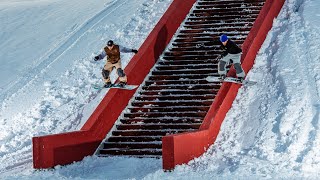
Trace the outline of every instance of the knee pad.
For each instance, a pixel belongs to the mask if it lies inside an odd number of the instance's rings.
[[[125,75],[124,71],[120,68],[119,69],[118,67],[117,72],[119,76],[120,77],[124,77]]]
[[[102,69],[102,76],[106,79],[108,79],[110,72],[104,69]]]
[[[240,63],[235,63],[234,66],[236,70],[236,73],[239,74],[243,72],[243,70]]]
[[[221,71],[225,71],[225,67],[227,63],[224,61],[219,61],[218,66],[218,70]]]

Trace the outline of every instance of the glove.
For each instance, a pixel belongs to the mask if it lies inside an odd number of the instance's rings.
[[[136,54],[138,53],[138,50],[132,49],[132,52]]]
[[[96,61],[100,60],[100,57],[99,56],[95,56],[94,59]]]
[[[216,61],[220,61],[223,57],[222,55],[218,55],[218,58],[217,56]]]

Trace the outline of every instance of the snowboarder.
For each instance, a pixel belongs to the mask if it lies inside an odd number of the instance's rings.
[[[118,84],[120,87],[124,87],[127,83],[127,78],[124,72],[121,67],[121,63],[120,52],[122,52],[127,53],[132,52],[136,54],[139,50],[127,48],[119,45],[113,44],[115,43],[111,40],[107,41],[107,45],[102,51],[99,55],[95,56],[93,60],[98,61],[102,59],[106,56],[107,56],[107,60],[105,65],[103,69],[102,70],[102,75],[104,79],[105,84],[104,87],[108,88],[112,86],[112,84],[109,76],[110,76],[111,71],[115,68],[119,77],[120,83]]]
[[[220,57],[220,60],[218,64],[218,74],[220,75],[220,79],[225,79],[226,75],[226,65],[228,65],[231,63],[233,63],[236,70],[236,74],[239,81],[242,82],[245,76],[245,72],[244,72],[240,61],[241,59],[242,49],[237,46],[237,44],[228,38],[227,35],[224,34],[220,36],[221,48],[224,50]]]

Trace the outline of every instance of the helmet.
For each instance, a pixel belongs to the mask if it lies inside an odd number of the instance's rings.
[[[223,42],[227,41],[228,39],[227,35],[224,34],[220,36],[220,41]]]
[[[114,43],[112,40],[110,40],[107,42],[107,46],[111,46],[115,44]]]

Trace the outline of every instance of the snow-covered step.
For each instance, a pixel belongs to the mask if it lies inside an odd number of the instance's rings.
[[[122,142],[149,142],[160,141],[162,140],[162,136],[112,136],[108,138],[107,142],[119,142],[117,143]]]
[[[195,26],[210,27],[208,26],[212,27],[213,25],[221,27],[222,26],[228,26],[226,27],[235,26],[246,26],[251,25],[251,26],[255,23],[251,21],[240,21],[236,22],[232,21],[227,22],[215,21],[204,21],[206,22],[200,21],[187,21],[183,27],[191,27]]]
[[[188,106],[186,107],[164,107],[160,108],[150,107],[146,108],[136,107],[130,107],[128,108],[132,113],[137,112],[186,112],[184,111],[191,112],[195,111],[198,112],[207,112],[205,111],[209,110],[210,106]]]
[[[213,56],[214,55],[201,55],[195,56],[189,55],[191,56],[183,56],[185,57],[177,56],[165,56],[160,59],[161,60],[176,61],[180,61],[180,60],[184,61],[189,60],[197,60],[199,64],[200,63],[202,63],[199,61],[210,59],[214,59],[212,58],[216,59],[217,55]],[[217,51],[217,53],[220,53],[220,51]],[[180,48],[182,48],[181,46]]]
[[[150,91],[146,90],[140,91],[139,94],[150,95],[167,95],[184,94],[192,95],[195,94],[208,94],[217,93],[219,89],[206,89],[198,90],[200,89],[186,90],[170,90],[171,89],[167,90],[156,91],[152,90]],[[151,106],[150,108],[152,108]]]
[[[236,11],[230,12],[214,11],[212,10],[211,12],[207,12],[195,13],[190,14],[190,18],[195,18],[193,17],[202,18],[209,18],[211,19],[215,17],[223,17],[222,19],[226,18],[235,17],[235,15],[238,15],[238,17],[257,17],[259,13],[259,11],[252,10],[248,11]]]
[[[157,107],[177,106],[207,106],[212,104],[213,100],[213,99],[209,100],[201,100],[197,101],[195,100],[186,101],[188,100],[180,101],[175,101],[157,102],[149,101],[133,102],[132,104],[133,106],[144,107],[150,106]]]
[[[201,44],[201,45],[202,46],[196,49],[191,50],[187,51],[178,51],[170,49],[165,53],[164,52],[163,56],[173,56],[190,55],[197,55],[202,56],[204,54],[212,54],[218,57],[218,54],[214,54],[213,53],[221,52],[215,49],[219,47],[218,45],[213,45],[209,47],[210,48],[206,50],[204,49],[202,47],[203,47],[207,46],[205,44]],[[161,60],[163,60],[162,56],[160,59]],[[184,46],[183,48],[185,48]]]
[[[217,32],[226,31],[233,31],[235,29],[241,29],[245,28],[250,27],[253,25],[253,22],[249,22],[245,21],[246,22],[236,24],[224,25],[220,23],[218,24],[214,23],[212,24],[205,23],[207,24],[198,24],[186,25],[182,26],[185,27],[182,29],[205,29],[216,30]]]
[[[138,113],[140,112],[136,112],[134,113],[130,113],[124,114],[125,119],[126,118],[147,117],[153,118],[158,117],[194,117],[192,118],[204,117],[206,114],[206,112],[146,112]]]
[[[193,95],[193,97],[190,97],[190,95],[185,95],[181,94],[183,95],[140,95],[136,97],[135,96],[135,100],[140,101],[144,101],[148,100],[149,101],[153,100],[156,101],[160,101],[175,100],[176,98],[178,101],[180,97],[180,100],[185,100],[198,99],[196,100],[205,99],[210,99],[215,98],[215,95],[213,94],[197,95]]]
[[[213,69],[188,69],[184,70],[168,70],[156,71],[152,71],[152,75],[172,75],[189,74],[206,74],[207,76],[211,73],[214,72]]]
[[[195,46],[193,47],[198,48],[202,46],[212,46],[212,48],[218,47],[218,46],[217,42],[213,41],[214,37],[212,36],[210,37],[194,38],[191,36],[192,37],[177,38],[173,41],[172,45],[175,46],[183,47],[186,46]],[[237,40],[239,39],[235,40],[236,43],[243,42],[243,40]],[[210,49],[213,50],[215,49]],[[216,51],[215,52],[216,54]]]
[[[254,23],[255,19],[256,18],[245,18],[247,19],[243,19],[231,20],[233,19],[226,20],[228,19],[224,20],[219,19],[213,20],[206,20],[204,21],[200,19],[198,20],[187,20],[184,25],[185,28],[185,26],[196,25],[205,25],[207,24],[219,26],[219,27],[224,25],[228,26],[233,25],[238,26],[240,24],[250,23]]]
[[[182,124],[178,124],[179,123],[175,124],[128,124],[116,125],[117,130],[131,130],[135,129],[148,130],[167,129],[198,129],[201,125],[201,123],[194,123],[190,124],[188,123]]]
[[[219,76],[219,73],[218,75],[217,70],[212,70],[214,71],[208,74],[183,74],[175,75],[177,74],[173,75],[153,75],[148,78],[151,80],[177,80],[182,79],[180,80],[185,79],[204,79],[208,77],[209,76]],[[143,88],[143,90],[149,89],[147,88]]]
[[[218,11],[225,10],[230,10],[231,7],[234,10],[245,10],[247,9],[260,10],[260,7],[258,6],[245,6],[242,4],[233,4],[233,7],[231,3],[230,5],[228,4],[220,5],[214,4],[216,5],[196,5],[196,7],[197,9],[192,12],[210,11],[214,10]]]
[[[169,86],[175,86],[177,87],[173,89],[181,89],[186,87],[190,87],[192,85],[199,85],[203,86],[206,85],[211,86],[215,86],[221,84],[218,82],[209,82],[206,80],[207,76],[206,75],[202,75],[204,76],[201,76],[201,79],[193,78],[194,79],[189,78],[183,79],[164,79],[150,80],[146,81],[146,85],[144,87],[143,85],[143,90],[147,90],[149,86],[150,87],[153,87],[158,86],[162,88],[160,89],[167,89],[168,85]],[[173,88],[168,88],[168,89],[172,89]],[[151,89],[155,90],[154,88]],[[212,70],[215,71],[217,70]],[[186,88],[185,90],[187,90]]]
[[[188,20],[222,20],[226,20],[235,19],[236,21],[239,20],[247,20],[248,18],[253,19],[251,18],[256,18],[258,15],[258,13],[254,14],[246,13],[240,13],[230,14],[226,13],[222,14],[221,13],[219,14],[215,14],[209,15],[203,14],[190,14],[190,17],[189,15]]]
[[[189,65],[194,65],[199,64],[199,61],[197,60],[184,60],[174,61],[170,60],[172,61],[162,61],[157,63],[160,65],[178,65],[182,66]],[[219,62],[217,61],[218,55],[215,55],[211,58],[206,60],[203,60],[202,64],[209,64],[207,65],[216,64]]]
[[[147,85],[169,85],[186,84],[204,84],[208,83],[207,80],[203,79],[184,79],[182,80],[167,80],[155,81],[151,81],[149,80],[144,83]],[[215,82],[209,82],[213,84]]]
[[[179,39],[175,40],[172,44],[173,47],[191,47],[196,49],[202,46],[207,46],[211,47],[211,50],[215,50],[215,53],[217,53],[221,51],[221,50],[217,48],[219,48],[218,44],[212,40],[213,38],[212,36],[211,40],[203,40],[199,41],[190,39]],[[234,42],[238,44],[241,44],[245,41],[239,40],[235,40]]]
[[[119,120],[124,124],[138,124],[136,123],[145,124],[156,124],[163,123],[168,124],[185,123],[191,124],[192,123],[202,123],[203,119],[204,118],[193,118],[189,117],[177,118],[167,117],[165,118],[133,118],[127,119],[126,118]]]
[[[158,155],[152,155],[146,154],[140,155],[136,155],[132,154],[134,155],[117,154],[99,154],[99,153],[98,151],[97,156],[102,157],[121,157],[136,158],[151,158],[158,159],[162,158],[162,154]]]
[[[181,133],[186,132],[191,132],[195,130],[191,129],[176,129],[152,130],[144,130],[138,129],[140,130],[117,130],[112,132],[112,135],[117,136],[151,136],[149,135],[163,136],[173,134]],[[143,144],[142,146],[140,143],[138,147],[143,148],[151,148]],[[133,148],[137,148],[137,146],[131,146]],[[161,149],[161,145],[160,143],[160,147]],[[155,144],[158,145],[159,147],[159,144]],[[129,147],[131,147],[130,146],[126,146]]]
[[[124,148],[122,149],[101,149],[100,152],[102,154],[119,155],[146,155],[144,154],[153,155],[162,155],[162,149],[158,150],[159,149],[130,149]]]
[[[197,46],[195,47],[191,47],[185,46],[187,47],[182,47],[174,46],[169,49],[169,51],[179,51],[177,52],[193,51],[200,50],[198,51],[212,50],[213,47],[211,46],[204,46],[202,45],[198,47]],[[222,50],[217,50],[217,53],[222,53]],[[201,57],[200,55],[199,57]]]
[[[232,7],[233,7],[239,4],[244,5],[250,6],[252,5],[256,5],[258,4],[262,6],[264,4],[265,0],[225,0],[221,1],[205,0],[200,0],[196,3],[199,5],[221,5],[225,6],[229,5]]]
[[[197,13],[201,14],[212,13],[220,13],[224,14],[227,13],[232,14],[240,12],[245,13],[255,14],[260,12],[260,8],[256,6],[246,7],[245,6],[241,7],[242,6],[234,7],[230,8],[221,6],[216,6],[212,5],[214,6],[196,6],[201,8],[199,9],[194,9],[191,14]]]
[[[211,59],[213,55],[217,56],[217,54],[216,53],[221,52],[216,50],[213,52],[208,52],[210,53],[202,52],[200,54],[200,52],[192,54],[188,54],[176,53],[176,55],[170,54],[166,54],[160,59],[163,60],[177,60],[179,59],[184,60],[189,59],[187,60],[198,59]],[[185,43],[185,44],[189,45],[190,48],[191,44]],[[195,43],[194,46],[195,46],[199,45]],[[185,46],[180,46],[183,47]],[[214,53],[215,52],[215,55]]]
[[[182,33],[178,34],[176,38],[187,38],[185,37],[189,38],[202,37],[212,38],[214,37],[212,33],[204,32],[200,33],[196,33],[188,34]],[[244,35],[233,33],[225,32],[223,33],[227,34],[229,38],[236,40],[244,40],[246,37],[246,35]]]
[[[160,141],[156,142],[138,142],[134,143],[128,142],[117,143],[111,142],[105,142],[103,145],[103,149],[115,148],[119,148],[136,149],[151,149],[149,148],[161,149],[162,147],[162,145]]]
[[[215,97],[215,95],[200,95],[186,96],[188,95],[180,96],[175,96],[173,95],[169,96],[165,96],[159,95],[161,96],[143,96],[135,97],[135,100],[140,101],[160,101],[177,100],[199,100],[214,99]]]
[[[191,60],[199,60],[197,61],[201,62],[201,60],[212,59],[212,55],[208,54],[210,55],[207,54],[205,55],[187,55],[183,57],[184,56],[164,56],[159,60],[184,60],[182,61]],[[217,52],[219,52],[218,50]]]
[[[166,51],[168,52],[164,53],[164,56],[174,56],[189,55],[199,55],[212,54],[216,56],[219,56],[215,53],[218,52],[214,49],[209,49],[211,50],[204,51],[200,50],[194,51]],[[216,47],[218,47],[217,45]],[[161,59],[163,59],[162,57]],[[212,38],[211,39],[212,41]]]
[[[203,32],[195,33],[186,33],[182,32],[177,35],[176,38],[190,37],[194,38],[197,37],[208,38],[219,37],[219,34],[218,36],[216,35],[222,32],[211,32],[201,31]],[[229,36],[227,37],[234,39],[234,40],[238,40],[240,38],[244,39],[246,38],[246,34],[240,34],[237,32],[229,31],[231,32],[224,32],[224,33]],[[180,29],[182,30],[186,29],[184,28],[185,29]]]
[[[219,36],[221,34],[221,30],[220,32],[215,31],[217,30],[211,29],[213,30],[209,29],[196,30],[184,29],[186,30],[181,30],[181,33],[189,34],[196,33],[201,33],[205,32],[209,33],[208,32],[212,35],[214,35]],[[225,30],[227,31],[222,31],[227,33],[225,33],[226,35],[231,34],[248,34],[249,32],[249,28],[247,31],[243,31],[237,30],[236,29],[232,31]]]
[[[175,70],[190,69],[202,69],[213,68],[217,68],[217,64],[206,64],[202,65],[182,65],[178,66],[180,65],[164,66],[156,66],[156,69],[159,70]]]
[[[220,24],[199,24],[185,25],[183,29],[186,30],[198,30],[209,31],[207,30],[213,31],[213,29],[215,33],[230,31],[230,32],[233,31],[237,30],[238,31],[248,31],[252,27],[253,23],[244,22],[246,23],[239,24],[227,25],[229,26],[224,26]]]
[[[166,65],[167,67],[167,65],[171,66],[169,65],[176,66],[184,66],[200,64],[214,65],[218,63],[217,58],[219,57],[216,55],[211,58],[213,59],[210,59],[204,60],[199,63],[199,61],[197,60],[187,60],[171,61],[166,61],[158,62],[159,65]]]
[[[150,90],[154,91],[159,90],[179,90],[177,91],[184,90],[196,90],[213,89],[218,89],[220,88],[220,84],[216,83],[218,84],[211,83],[213,84],[201,84],[189,85],[191,84],[183,85],[166,85],[148,86],[143,86],[142,89],[145,90]]]

